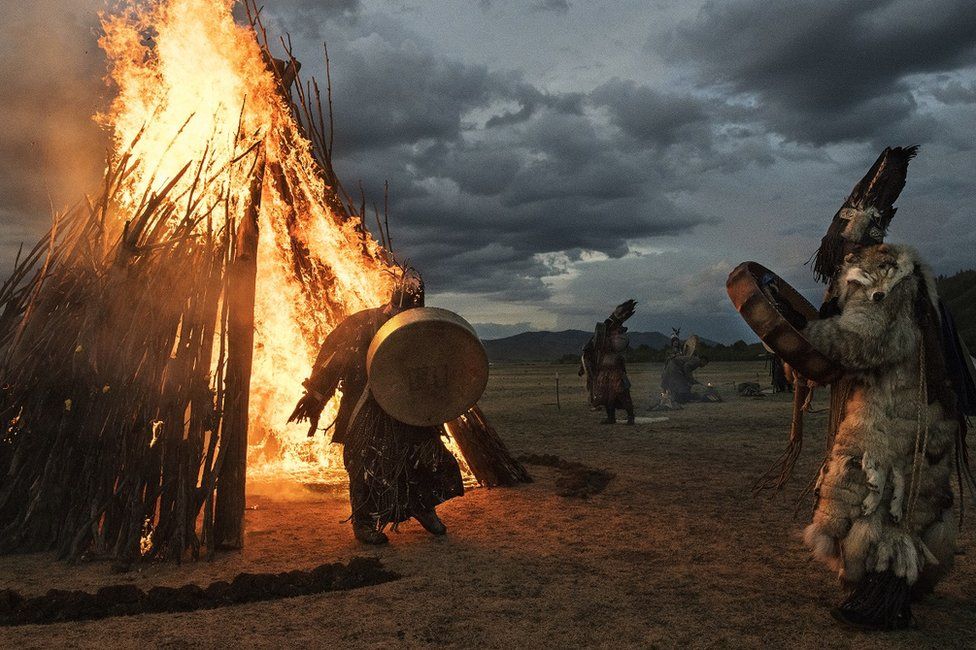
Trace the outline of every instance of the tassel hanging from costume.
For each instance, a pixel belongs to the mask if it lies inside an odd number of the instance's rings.
[[[809,408],[811,389],[807,381],[796,374],[794,380],[794,390],[793,411],[791,423],[789,444],[786,449],[777,460],[756,482],[753,486],[753,493],[757,494],[762,491],[770,489],[777,490],[781,489],[789,479],[802,449],[803,435],[803,413]]]

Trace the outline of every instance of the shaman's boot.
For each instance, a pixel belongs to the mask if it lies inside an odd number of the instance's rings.
[[[376,529],[375,525],[370,522],[359,521],[353,520],[352,524],[355,538],[361,543],[371,545],[382,545],[388,543],[388,538],[386,534]]]
[[[849,596],[842,604],[831,611],[832,616],[838,621],[855,629],[876,631],[905,629],[914,625],[910,605],[910,586],[905,578],[896,576],[890,569],[880,573],[868,573],[854,588]]]
[[[426,511],[418,512],[414,516],[424,529],[430,533],[437,536],[445,535],[447,531],[446,525],[439,518],[434,509],[431,509]]]
[[[615,409],[616,408],[606,407],[606,418],[600,422],[601,424],[612,425],[616,424]]]
[[[384,533],[377,529],[377,520],[369,513],[374,510],[369,501],[369,488],[365,481],[350,473],[349,478],[349,491],[352,525],[355,537],[361,543],[371,545],[380,545],[388,543],[388,538]]]

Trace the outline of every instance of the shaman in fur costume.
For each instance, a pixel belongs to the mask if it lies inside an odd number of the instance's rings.
[[[931,589],[952,567],[957,529],[951,480],[961,419],[951,387],[947,387],[945,363],[939,339],[939,312],[932,274],[908,247],[880,244],[847,255],[836,279],[840,314],[808,323],[803,333],[816,348],[849,370],[843,380],[832,387],[840,392],[842,405],[832,424],[833,441],[817,482],[815,514],[803,537],[815,556],[837,572],[843,583],[852,589],[851,596],[834,613],[849,623],[882,628],[902,627],[910,623],[910,598]]]

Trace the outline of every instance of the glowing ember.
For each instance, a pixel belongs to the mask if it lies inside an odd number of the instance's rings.
[[[254,362],[251,383],[251,451],[249,466],[250,476],[292,475],[304,481],[327,481],[330,468],[342,470],[341,460],[322,435],[307,439],[305,427],[285,424],[317,351],[318,342],[346,314],[383,303],[389,291],[387,265],[380,247],[352,221],[342,221],[323,200],[334,191],[323,182],[320,169],[265,63],[252,29],[235,23],[231,12],[234,0],[162,0],[128,5],[117,14],[102,17],[105,34],[100,43],[110,59],[110,79],[117,87],[117,96],[108,113],[98,119],[113,130],[116,159],[130,151],[138,166],[124,182],[120,213],[133,213],[148,195],[170,182],[190,162],[193,173],[185,173],[171,193],[189,205],[200,202],[192,211],[204,223],[218,228],[240,221],[248,194],[251,164],[229,164],[259,142],[267,163],[261,203]],[[321,420],[327,425],[335,415],[335,403],[328,406]],[[196,177],[217,180],[200,184]]]

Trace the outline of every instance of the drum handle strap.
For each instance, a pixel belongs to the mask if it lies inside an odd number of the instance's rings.
[[[810,402],[809,398],[812,390],[807,380],[796,373],[794,377],[793,406],[789,444],[779,458],[756,482],[753,487],[753,493],[756,494],[767,489],[780,490],[790,478],[801,451],[803,438],[803,413],[809,408]]]

